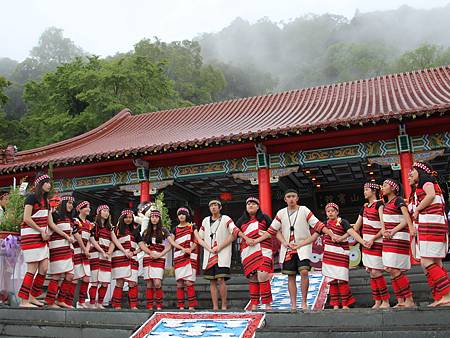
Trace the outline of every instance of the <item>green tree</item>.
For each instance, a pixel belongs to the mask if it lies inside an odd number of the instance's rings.
[[[402,72],[439,66],[446,65],[450,64],[450,47],[446,49],[441,46],[430,44],[424,44],[419,47],[413,50],[406,52],[400,56],[393,66],[393,72]]]
[[[329,47],[326,53],[325,60],[324,71],[327,81],[332,82],[341,82],[377,76],[388,72],[388,67],[390,62],[389,51],[385,46],[373,44],[369,45],[360,43],[338,43]]]
[[[23,118],[23,124],[28,133],[29,137],[20,144],[23,148],[30,148],[59,141],[85,132],[97,126],[111,117],[119,111],[126,107],[131,109],[135,113],[154,111],[189,104],[188,102],[181,100],[173,88],[173,83],[166,77],[162,64],[154,63],[149,57],[137,55],[128,55],[110,60],[103,60],[96,57],[89,57],[87,61],[79,58],[72,62],[59,66],[56,71],[47,73],[41,81],[32,81],[26,84],[24,96],[30,112]]]
[[[5,78],[1,76],[0,77],[0,107],[1,109],[6,102],[7,102],[8,98],[4,93],[5,88],[6,88],[12,83]]]
[[[7,119],[6,115],[3,111],[3,107],[7,102],[9,98],[5,95],[5,91],[10,84],[10,82],[3,77],[0,76],[0,147],[3,148],[10,144],[15,144],[17,140],[25,135],[19,122],[17,121],[12,121]]]
[[[153,40],[145,39],[136,44],[134,50],[134,54],[141,56],[146,56],[155,62],[161,63],[166,75],[174,82],[174,88],[179,94],[181,98],[194,104],[201,104],[217,100],[219,93],[224,89],[226,84],[222,72],[212,65],[203,65],[200,46],[198,42],[185,40],[168,43],[163,42],[158,39]]]
[[[243,66],[239,67],[231,64],[221,63],[216,63],[214,65],[222,71],[226,82],[226,87],[219,93],[218,98],[220,100],[232,99],[246,97],[262,95],[267,94],[273,91],[277,84],[277,80],[270,74],[261,71],[256,67],[252,65]]]
[[[87,54],[79,47],[77,47],[73,41],[63,36],[63,30],[55,27],[50,27],[43,32],[40,37],[38,43],[31,51],[29,57],[19,63],[6,58],[0,59],[0,75],[5,72],[5,76],[13,83],[6,91],[9,100],[7,104],[4,108],[7,119],[20,119],[26,112],[26,106],[23,100],[24,86],[28,81],[40,79],[45,73],[55,70],[59,65],[73,61],[77,57],[84,56]],[[15,62],[15,68],[11,68]]]
[[[48,70],[53,70],[59,65],[70,62],[77,57],[85,55],[85,52],[70,39],[63,36],[63,30],[55,27],[50,27],[44,31],[41,35],[37,46],[33,47],[30,53],[30,58],[37,61],[38,64]]]
[[[17,66],[18,62],[9,58],[5,57],[1,57],[3,58],[0,58],[0,76],[2,76],[6,78],[8,78],[12,75],[14,71]]]

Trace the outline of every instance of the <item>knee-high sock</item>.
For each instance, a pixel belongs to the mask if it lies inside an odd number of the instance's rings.
[[[92,285],[90,286],[89,292],[90,304],[94,304],[96,303],[97,289],[99,287]]]
[[[351,292],[349,283],[346,281],[339,281],[338,285],[340,297],[342,302],[342,306],[349,306],[355,303],[356,301]]]
[[[373,300],[378,301],[376,300],[381,300],[381,296],[379,292],[378,287],[376,280],[376,279],[371,277],[370,279],[370,283],[371,287],[372,295]]]
[[[138,305],[138,287],[136,286],[132,287],[130,287],[128,292],[129,302],[130,308],[136,308]]]
[[[155,291],[156,304],[157,308],[162,309],[163,303],[163,290],[161,286],[160,288],[156,288]]]
[[[153,307],[154,290],[153,287],[146,289],[146,305],[147,309],[152,309]],[[177,298],[178,296],[178,288],[177,290]],[[184,291],[183,293],[183,298],[184,296]]]
[[[72,281],[68,287],[66,295],[64,300],[65,304],[70,305],[68,306],[73,306],[74,295],[76,290],[77,284],[78,283],[74,283]]]
[[[412,296],[412,291],[411,289],[409,280],[407,276],[402,273],[399,274],[399,275],[394,278],[391,279],[393,289],[397,299],[402,298],[407,298]]]
[[[18,297],[23,298],[21,299],[27,300],[29,299],[29,295],[32,287],[34,278],[34,274],[30,272],[27,272],[24,277],[21,288],[20,289],[18,293]]]
[[[426,279],[427,277],[427,282],[431,290],[432,294],[432,298],[436,301],[440,300],[442,297],[442,295],[439,295],[437,292],[433,281],[429,275],[428,271],[425,271]]]
[[[375,280],[377,286],[380,298],[380,300],[389,300],[390,296],[388,291],[387,284],[386,280],[383,275],[380,276],[373,279]]]
[[[45,301],[50,305],[54,304],[55,300],[56,297],[58,292],[59,282],[58,280],[53,280],[52,278],[49,283],[47,288],[47,292],[46,296]]]
[[[189,307],[195,307],[198,305],[196,296],[195,287],[193,284],[186,287],[187,289],[188,303]]]
[[[84,304],[87,298],[88,292],[89,282],[86,282],[82,280],[81,283],[79,291],[79,294],[78,301],[80,304]]]
[[[330,291],[329,289],[330,295],[330,305],[333,306],[339,306],[341,305],[340,300],[339,288],[337,280],[334,280],[329,283],[330,287]]]
[[[260,286],[259,282],[255,281],[249,281],[249,289],[251,304],[254,305],[258,305],[260,300]]]
[[[60,302],[64,302],[66,297],[67,297],[70,288],[71,282],[64,279],[61,284],[57,297],[57,301]]]
[[[116,285],[113,292],[113,296],[111,302],[112,307],[115,308],[119,308],[121,307],[122,299],[123,287],[120,287]]]
[[[33,285],[30,292],[31,296],[35,297],[35,298],[41,295],[42,293],[42,288],[44,284],[45,280],[45,275],[42,275],[38,273],[35,277],[33,283]]]
[[[103,304],[104,299],[108,288],[106,285],[106,287],[104,286],[100,286],[100,288],[98,290],[98,304]]]
[[[426,267],[426,271],[428,272],[428,278],[431,279],[433,285],[434,285],[436,293],[440,298],[450,292],[450,284],[448,275],[444,269],[440,266],[434,263]]]
[[[184,308],[185,304],[185,294],[184,287],[177,287],[177,307],[180,308]]]
[[[264,304],[270,304],[272,301],[272,297],[271,290],[270,281],[266,281],[264,282],[260,282],[260,290],[261,302]]]

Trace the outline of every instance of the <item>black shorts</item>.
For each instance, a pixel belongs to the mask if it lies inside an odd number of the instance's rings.
[[[281,273],[289,275],[295,275],[299,273],[301,272],[299,271],[305,270],[309,271],[311,270],[310,261],[309,259],[300,260],[297,253],[291,257],[293,258],[288,261],[283,262],[282,269]]]
[[[219,278],[224,278],[224,280],[229,280],[230,278],[230,268],[226,267],[219,267],[218,264],[217,264],[204,271],[203,277],[208,280],[215,280]]]

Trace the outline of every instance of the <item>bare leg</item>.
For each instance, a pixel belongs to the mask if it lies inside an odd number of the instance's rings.
[[[288,275],[288,289],[290,297],[291,307],[291,311],[296,311],[297,309],[297,290],[296,279],[296,275]]]
[[[303,271],[302,269],[300,273],[301,277],[301,282],[302,302],[302,310],[308,310],[307,302],[307,298],[309,287],[309,274],[308,270],[304,269]]]
[[[224,278],[218,278],[219,294],[220,292],[221,302],[221,308],[222,310],[226,310],[227,308],[227,286]]]
[[[210,292],[213,306],[213,310],[217,310],[219,309],[218,304],[218,298],[217,281],[215,280],[210,280]]]

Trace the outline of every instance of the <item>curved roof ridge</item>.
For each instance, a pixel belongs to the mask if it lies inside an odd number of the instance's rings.
[[[82,134],[73,137],[68,139],[64,140],[51,144],[36,148],[21,151],[16,154],[16,156],[29,156],[36,153],[43,152],[50,150],[53,151],[57,151],[61,147],[73,143],[80,141],[86,142],[86,137],[90,138],[96,136],[100,131],[108,130],[117,125],[117,123],[128,117],[132,115],[130,110],[127,108],[125,108],[111,118],[95,128]]]

